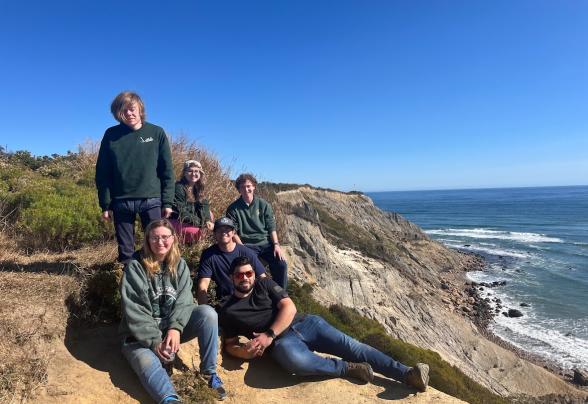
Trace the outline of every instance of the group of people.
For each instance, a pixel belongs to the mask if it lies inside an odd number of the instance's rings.
[[[419,363],[411,368],[373,348],[357,341],[331,326],[319,316],[299,314],[287,293],[287,264],[277,236],[274,214],[270,203],[255,195],[257,181],[251,174],[241,174],[234,183],[241,196],[227,208],[226,215],[215,220],[204,192],[204,169],[197,160],[185,161],[180,181],[174,182],[170,146],[163,129],[146,121],[145,106],[137,93],[123,92],[112,101],[111,112],[119,124],[107,129],[102,141],[96,166],[96,183],[103,220],[113,220],[118,244],[118,260],[125,264],[121,287],[122,317],[120,328],[122,336],[122,352],[146,390],[157,403],[181,403],[167,370],[183,342],[198,338],[200,353],[200,374],[221,401],[227,393],[217,371],[218,336],[220,327],[224,350],[235,357],[252,360],[267,353],[287,372],[299,375],[323,375],[335,377],[351,377],[370,383],[376,371],[424,392],[428,384],[429,365]],[[180,241],[191,243],[201,238],[206,231],[213,231],[215,244],[203,251],[197,273],[196,305],[194,299],[190,271],[180,252]],[[145,235],[142,249],[135,251],[135,218],[139,215]],[[209,305],[208,290],[212,279],[220,305],[216,309]],[[324,357],[314,352],[331,354],[342,358]],[[269,265],[269,277],[260,258]],[[248,342],[240,343],[239,336],[248,337]]]

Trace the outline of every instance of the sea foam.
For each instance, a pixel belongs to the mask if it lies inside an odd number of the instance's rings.
[[[488,253],[486,254],[497,256],[506,256],[516,258],[521,258],[523,259],[531,257],[531,254],[515,251],[496,248],[492,248],[475,245],[471,245],[467,246],[457,244],[443,243],[447,246],[453,248],[470,251]]]
[[[508,240],[526,243],[560,243],[564,242],[560,238],[552,237],[541,234],[526,232],[520,232],[500,231],[482,228],[466,229],[461,229],[450,228],[446,229],[442,229],[426,230],[425,232],[432,235],[449,236],[464,237],[480,239],[493,239]]]

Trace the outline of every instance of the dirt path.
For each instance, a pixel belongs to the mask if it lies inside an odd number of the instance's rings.
[[[120,354],[115,327],[110,326],[91,330],[73,331],[67,330],[65,345],[56,343],[55,355],[49,367],[47,386],[37,391],[34,403],[116,403],[120,404],[133,403],[152,403]],[[362,385],[346,379],[317,379],[299,378],[287,375],[270,360],[263,359],[250,363],[228,358],[219,358],[219,373],[226,386],[229,396],[225,402],[230,403],[244,402],[253,403],[318,402],[363,403],[393,401],[412,403],[460,403],[464,402],[432,389],[418,394],[399,383],[383,377],[377,377],[373,384]],[[180,357],[189,367],[198,366],[197,343],[191,342],[181,346]]]

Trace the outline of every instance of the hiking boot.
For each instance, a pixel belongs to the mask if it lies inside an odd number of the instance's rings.
[[[216,373],[215,373],[209,375],[205,374],[201,375],[207,383],[208,387],[214,390],[217,394],[217,399],[221,401],[225,399],[227,395],[226,391],[223,386],[223,383],[220,378]]]
[[[429,365],[422,363],[417,363],[414,367],[410,368],[406,375],[405,384],[414,388],[421,392],[425,392],[428,385],[429,379]]]
[[[344,376],[347,376],[361,380],[365,382],[365,383],[372,382],[374,378],[373,370],[370,364],[366,362],[360,363],[347,362],[347,370]]]

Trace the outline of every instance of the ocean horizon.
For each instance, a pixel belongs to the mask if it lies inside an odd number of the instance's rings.
[[[533,353],[566,369],[588,368],[588,306],[585,301],[588,294],[588,185],[566,186],[501,188],[374,192],[366,193],[380,209],[399,213],[422,228],[429,236],[451,248],[481,255],[486,263],[484,270],[467,273],[467,278],[479,282],[507,281],[505,286],[481,290],[482,298],[499,299],[504,307],[520,310],[524,317],[510,318],[499,313],[489,328],[492,332],[521,349]]]

